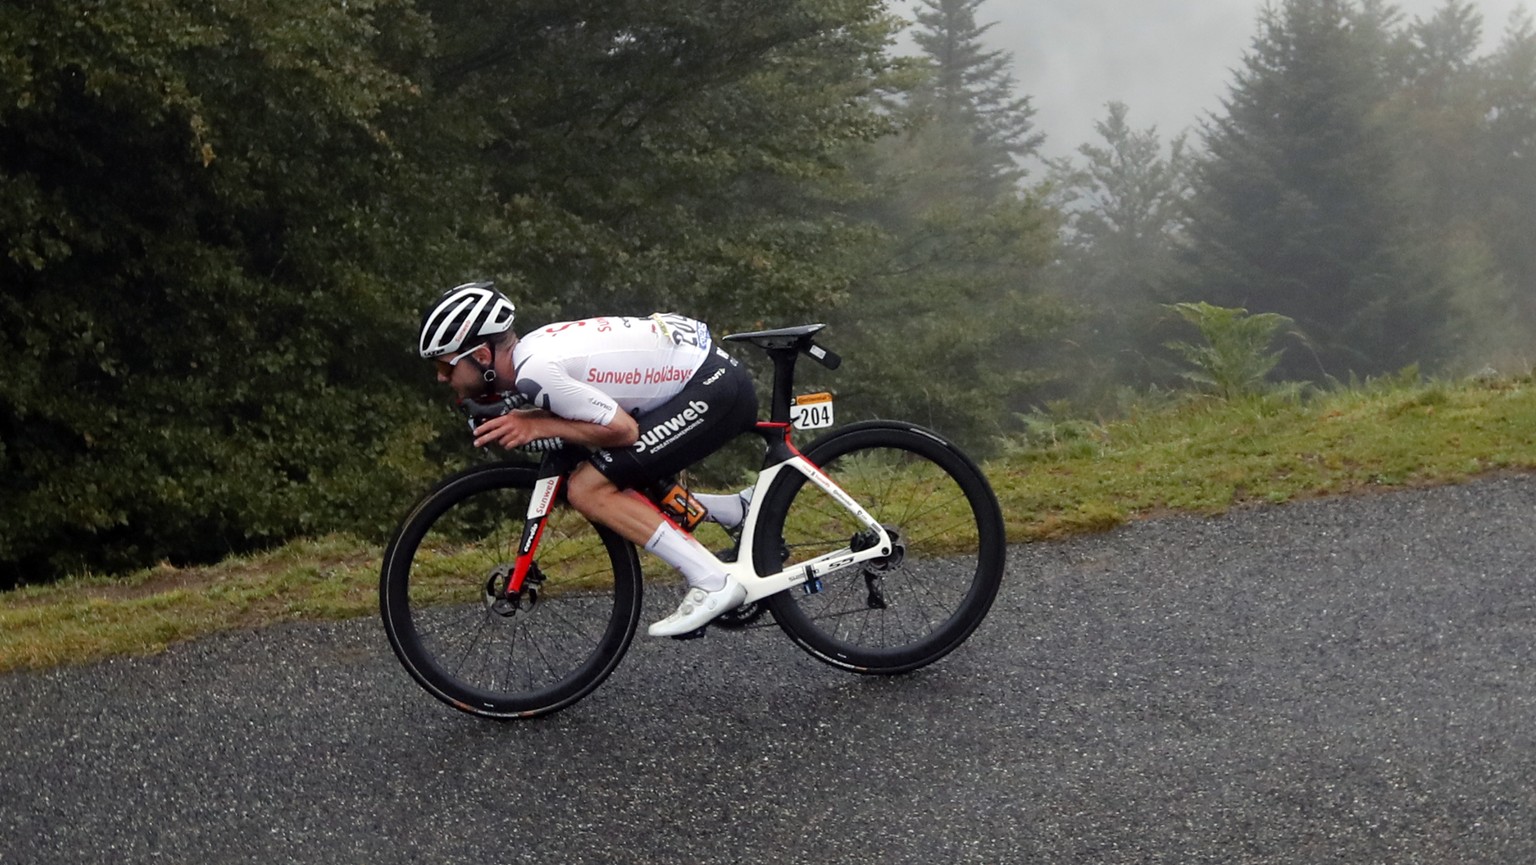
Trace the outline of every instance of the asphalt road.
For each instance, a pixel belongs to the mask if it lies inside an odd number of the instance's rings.
[[[497,725],[457,714],[421,693],[394,661],[376,621],[284,627],[205,640],[153,658],[0,678],[0,863],[549,862],[1532,863],[1536,858],[1536,478],[1523,478],[1143,523],[1099,537],[1014,549],[1004,595],[976,636],[952,658],[910,677],[872,681],[819,666],[771,628],[686,643],[640,639],[618,673],[590,699],[548,720]]]

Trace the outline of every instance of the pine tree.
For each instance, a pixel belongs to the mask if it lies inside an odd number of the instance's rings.
[[[912,112],[932,120],[930,128],[948,134],[948,144],[958,147],[979,171],[978,181],[997,191],[999,186],[1016,182],[1022,175],[1017,161],[1035,155],[1045,138],[1033,126],[1034,109],[1028,96],[1016,96],[1010,54],[1001,50],[984,50],[981,37],[996,24],[977,25],[976,12],[983,0],[922,0],[922,7],[915,15],[919,27],[912,36],[928,62],[932,76],[913,93]]]
[[[1409,181],[1436,222],[1444,224],[1476,217],[1482,196],[1475,181],[1477,141],[1482,121],[1490,109],[1485,93],[1484,68],[1477,55],[1482,36],[1482,17],[1467,0],[1448,0],[1430,18],[1415,20],[1406,31],[1404,81],[1392,101],[1404,124],[1400,140],[1408,158]]]
[[[1536,28],[1529,14],[1521,10],[1512,18],[1500,46],[1487,65],[1488,111],[1481,159],[1482,189],[1486,191],[1484,218],[1488,242],[1510,292],[1510,309],[1520,343],[1505,350],[1524,355],[1513,359],[1529,364],[1533,360],[1528,340],[1529,331],[1536,326],[1536,245],[1531,244],[1532,226],[1536,226]]]
[[[1488,118],[1493,111],[1486,59],[1479,56],[1483,18],[1468,0],[1446,0],[1430,16],[1415,19],[1401,31],[1399,77],[1383,113],[1402,156],[1402,188],[1413,203],[1423,241],[1420,256],[1443,277],[1451,312],[1445,327],[1450,362],[1462,366],[1483,366],[1521,338],[1511,308],[1510,288],[1489,241],[1497,227],[1488,223],[1490,196],[1497,196],[1497,184],[1489,185],[1488,170],[1502,161],[1488,153]]]
[[[1115,384],[1147,384],[1162,377],[1151,366],[1166,337],[1158,333],[1157,322],[1165,317],[1163,305],[1175,299],[1166,294],[1182,227],[1192,161],[1182,134],[1165,147],[1156,129],[1134,130],[1128,121],[1128,106],[1117,102],[1109,104],[1107,117],[1094,124],[1102,144],[1085,143],[1078,148],[1079,161],[1064,159],[1050,163],[1054,202],[1065,215],[1062,253],[1051,274],[1057,293],[1084,310],[1084,326],[1073,342],[1084,349],[1085,358],[1077,365],[1093,374],[1075,377],[1084,388],[1098,389]]]
[[[832,320],[838,331],[850,335],[849,356],[856,359],[841,371],[835,384],[852,413],[909,418],[933,425],[978,450],[988,447],[1040,379],[1026,368],[1059,317],[1040,297],[1036,279],[1049,254],[1054,229],[1048,209],[1020,188],[1021,169],[1016,159],[1034,154],[1042,138],[1033,131],[1028,98],[1015,97],[1006,53],[982,51],[974,15],[980,0],[932,0],[918,17],[925,75],[891,104],[904,132],[884,139],[862,165],[869,195],[855,216],[879,229],[867,253],[865,274],[852,286],[847,306]]]
[[[1419,362],[1434,363],[1442,354],[1439,329],[1447,314],[1444,284],[1434,262],[1422,255],[1422,238],[1414,230],[1413,212],[1400,184],[1400,157],[1389,129],[1379,121],[1378,110],[1391,91],[1386,54],[1392,35],[1381,31],[1379,10],[1339,0],[1287,0],[1260,13],[1259,30],[1222,108],[1203,130],[1208,156],[1197,169],[1190,212],[1187,287],[1193,299],[1289,316],[1316,347],[1315,361],[1301,353],[1288,353],[1282,372],[1293,377],[1381,373]]]

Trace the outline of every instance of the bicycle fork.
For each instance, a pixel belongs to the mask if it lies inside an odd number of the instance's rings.
[[[547,459],[531,495],[513,566],[509,570],[504,566],[498,567],[492,574],[486,588],[487,601],[492,612],[504,617],[510,617],[523,607],[522,602],[526,599],[530,608],[537,600],[537,586],[544,580],[535,563],[537,549],[565,478],[564,472],[556,470]]]

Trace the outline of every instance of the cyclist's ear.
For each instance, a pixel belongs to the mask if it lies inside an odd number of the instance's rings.
[[[484,381],[488,385],[494,383],[497,379],[495,368],[496,353],[493,346],[487,343],[476,348],[468,359],[473,361],[475,367],[479,370]]]

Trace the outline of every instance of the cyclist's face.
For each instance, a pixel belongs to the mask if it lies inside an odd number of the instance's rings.
[[[448,384],[462,397],[478,395],[484,388],[483,368],[490,358],[488,349],[482,345],[456,355],[434,360],[434,364],[438,381]],[[463,361],[473,357],[480,365]]]

